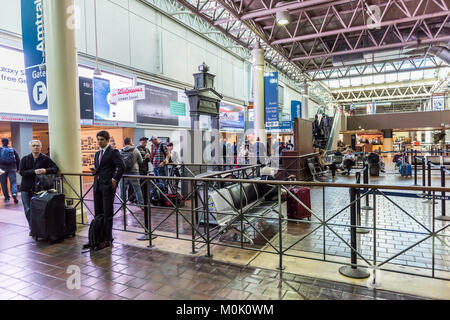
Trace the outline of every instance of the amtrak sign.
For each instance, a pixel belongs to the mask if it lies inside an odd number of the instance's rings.
[[[43,8],[42,0],[21,0],[22,39],[25,61],[25,71],[30,107],[31,110],[40,110],[47,109],[47,96],[46,77],[44,53],[45,48],[44,37]]]

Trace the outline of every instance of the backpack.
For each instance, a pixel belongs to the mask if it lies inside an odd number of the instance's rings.
[[[150,194],[151,198],[150,199],[151,204],[155,206],[162,206],[164,205],[164,201],[165,199],[162,194],[164,194],[168,193],[167,192],[166,186],[162,183],[157,183],[156,186],[158,187],[153,188]],[[158,188],[159,188],[162,191],[159,191]]]
[[[90,247],[93,248],[97,247],[100,243],[104,241],[104,216],[102,215],[98,215],[92,220],[90,225],[88,234],[89,244]]]
[[[124,172],[132,172],[134,168],[134,162],[135,164],[134,155],[134,148],[131,148],[127,150],[123,149],[120,150],[120,154],[125,165],[125,168]]]
[[[0,149],[0,161],[2,164],[9,165],[15,164],[16,160],[15,158],[14,149],[12,148],[7,147],[3,147],[1,148]]]

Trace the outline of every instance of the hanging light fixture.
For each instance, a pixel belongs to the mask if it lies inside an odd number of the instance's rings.
[[[98,65],[98,50],[97,31],[97,23],[96,4],[96,0],[94,0],[94,17],[95,37],[96,55],[96,68],[94,71],[94,76],[101,76],[102,73]]]
[[[291,20],[291,18],[290,14],[288,10],[284,10],[282,11],[277,11],[276,14],[276,22],[279,26],[283,26],[289,24]],[[287,4],[283,1],[276,3],[275,7],[279,7],[284,5]]]

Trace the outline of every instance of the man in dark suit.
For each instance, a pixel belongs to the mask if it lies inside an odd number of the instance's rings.
[[[95,168],[91,168],[92,173],[94,174],[94,186],[93,190],[94,194],[94,204],[95,216],[103,214],[104,218],[104,240],[94,249],[99,250],[110,247],[112,242],[113,212],[114,211],[113,206],[115,191],[124,171],[124,164],[118,150],[109,145],[110,136],[107,131],[101,131],[97,133],[97,142],[100,149],[102,149],[95,154],[94,164],[95,162]],[[90,247],[89,245],[85,245],[84,248]]]

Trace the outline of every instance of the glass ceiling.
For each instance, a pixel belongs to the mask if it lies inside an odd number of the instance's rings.
[[[372,66],[367,66],[364,73],[376,75],[358,76],[358,71],[354,68],[347,74],[355,77],[333,80],[322,80],[322,82],[332,90],[335,89],[354,87],[367,86],[377,84],[414,81],[429,79],[437,79],[440,72],[441,72],[449,68],[419,70],[411,71],[395,72],[397,69],[404,70],[413,69],[415,68],[410,61],[404,61],[400,68],[400,63],[396,63],[396,68],[391,65],[387,65],[382,72],[394,72],[385,74],[387,73],[376,74],[381,68],[382,64],[376,64],[376,69]],[[431,67],[436,66],[428,59],[425,60],[420,67]],[[421,60],[415,60],[416,67],[420,65]],[[358,68],[362,71],[361,67]]]

